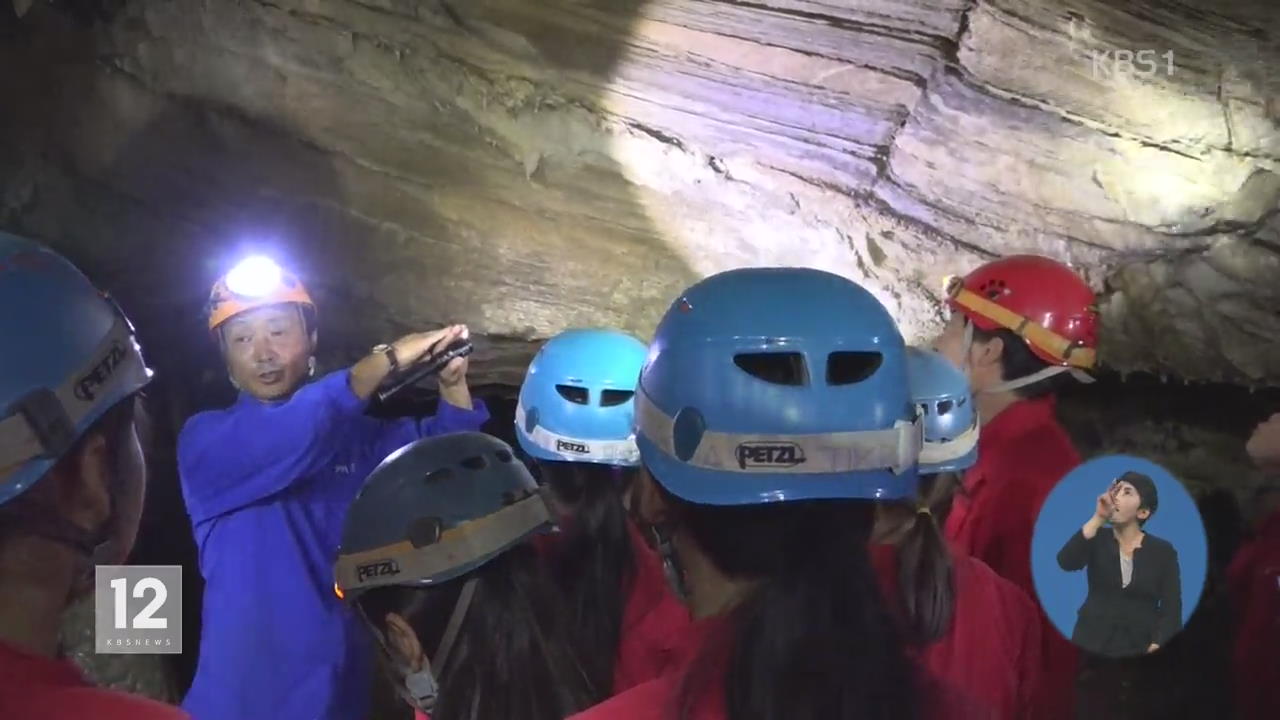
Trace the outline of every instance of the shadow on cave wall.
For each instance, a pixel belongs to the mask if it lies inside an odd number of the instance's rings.
[[[202,581],[176,473],[175,442],[181,423],[195,411],[226,405],[234,396],[200,318],[208,287],[239,253],[251,248],[266,249],[297,269],[316,295],[320,311],[321,362],[332,369],[352,361],[366,338],[343,336],[369,313],[347,279],[373,267],[368,249],[376,230],[341,211],[347,202],[330,153],[300,139],[295,131],[207,103],[157,95],[130,78],[112,72],[95,52],[95,36],[111,18],[37,5],[19,24],[7,15],[0,24],[0,94],[10,106],[0,119],[0,227],[47,242],[70,258],[119,299],[134,320],[157,378],[149,396],[151,473],[148,502],[132,563],[182,565],[184,569],[184,654],[172,659],[172,689],[129,675],[137,656],[79,657],[99,681],[176,701],[190,684],[198,649]],[[607,79],[622,50],[596,39],[573,45],[531,25],[525,37],[551,62],[568,70],[590,70]],[[494,421],[487,430],[511,440],[511,388],[478,388],[494,398]],[[389,414],[429,411],[433,394],[424,390],[380,411]],[[615,20],[637,11],[641,2],[610,4]],[[376,710],[379,717],[402,716],[403,705],[393,702]],[[431,232],[450,232],[443,216],[429,223]],[[455,180],[463,188],[480,181],[462,172]],[[437,264],[442,258],[424,257],[423,266]],[[655,268],[679,261],[669,257]]]

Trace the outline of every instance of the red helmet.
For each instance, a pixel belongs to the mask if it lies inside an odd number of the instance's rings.
[[[975,327],[984,331],[1007,329],[1019,335],[1037,356],[1050,365],[1088,370],[1094,368],[1096,361],[1098,319],[1095,295],[1085,282],[1066,265],[1046,257],[1031,255],[1016,255],[993,261],[978,268],[963,278],[953,276],[946,278],[945,287],[951,309],[963,313]]]

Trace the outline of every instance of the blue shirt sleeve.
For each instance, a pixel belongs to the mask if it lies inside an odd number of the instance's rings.
[[[280,492],[299,479],[319,472],[333,455],[335,437],[345,419],[359,416],[366,404],[349,389],[348,370],[334,372],[298,390],[287,402],[273,405],[243,400],[228,410],[198,414],[187,422],[179,436],[177,452],[179,473],[190,516],[195,523],[230,512]]]
[[[375,442],[375,462],[380,462],[397,450],[419,439],[456,432],[477,431],[490,419],[490,414],[484,402],[473,398],[471,410],[460,408],[444,401],[440,402],[436,415],[419,419],[407,418],[384,422]]]

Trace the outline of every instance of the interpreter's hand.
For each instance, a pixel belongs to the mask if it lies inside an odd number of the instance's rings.
[[[1275,413],[1267,420],[1257,426],[1246,444],[1246,450],[1252,460],[1260,469],[1280,472],[1280,413]]]
[[[1114,482],[1106,491],[1098,496],[1095,511],[1095,518],[1100,522],[1106,522],[1110,520],[1115,509],[1115,499],[1114,494],[1116,489],[1116,485]]]
[[[1149,645],[1149,646],[1146,652],[1149,654],[1158,650],[1160,646],[1157,644],[1153,643]]]

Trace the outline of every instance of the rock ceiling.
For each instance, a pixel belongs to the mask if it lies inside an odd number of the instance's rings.
[[[36,2],[4,41],[0,87],[9,106],[0,120],[0,227],[44,238],[63,249],[122,296],[165,364],[201,351],[198,311],[212,276],[252,243],[267,242],[303,272],[320,297],[329,358],[346,359],[395,331],[463,320],[487,338],[476,369],[483,382],[518,383],[532,341],[573,325],[613,324],[646,335],[678,289],[706,273],[749,264],[802,264],[837,271],[871,287],[917,340],[938,327],[940,278],[1002,253],[1040,252],[1072,262],[1105,294],[1103,360],[1109,367],[1252,385],[1280,384],[1280,76],[1280,12],[1273,0],[755,0],[208,0],[128,1],[85,28]]]

